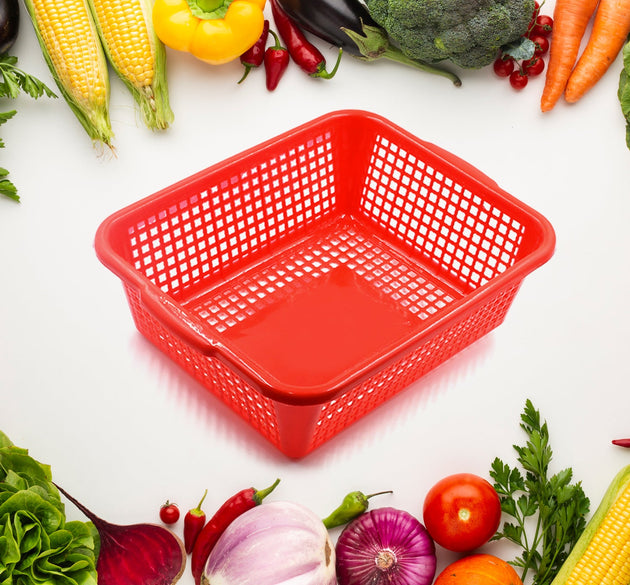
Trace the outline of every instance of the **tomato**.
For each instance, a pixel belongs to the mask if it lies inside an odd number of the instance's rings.
[[[535,76],[539,75],[543,72],[545,65],[544,60],[539,57],[532,57],[534,58],[524,61],[523,61],[522,65],[524,70],[528,76]]]
[[[494,73],[500,77],[508,77],[514,70],[514,60],[511,58],[507,58],[499,57],[494,61],[493,65]]]
[[[512,566],[503,560],[495,556],[487,554],[475,554],[460,559],[450,564],[440,573],[433,585],[522,585],[522,581]]]
[[[516,70],[511,73],[509,77],[509,81],[512,87],[517,90],[521,90],[527,86],[528,82],[528,77],[526,73],[520,70]]]
[[[437,482],[427,493],[423,507],[424,524],[429,533],[438,544],[449,550],[457,552],[466,552],[477,548],[488,542],[498,529],[501,518],[501,507],[499,497],[492,485],[481,477],[467,473],[461,473],[448,476]]]
[[[160,507],[160,519],[166,524],[173,524],[177,522],[180,516],[180,511],[176,504],[171,503],[168,501]]]
[[[536,19],[535,24],[531,32],[532,35],[539,35],[546,36],[550,35],[553,29],[553,25],[554,23],[553,18],[547,15],[539,15]]]
[[[531,35],[530,40],[535,44],[535,50],[534,55],[539,56],[546,54],[549,50],[550,44],[548,37],[540,35]]]

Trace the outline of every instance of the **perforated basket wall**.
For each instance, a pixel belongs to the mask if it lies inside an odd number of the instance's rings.
[[[501,323],[524,277],[551,257],[555,241],[550,223],[471,166],[372,113],[345,110],[324,116],[205,170],[113,215],[101,225],[95,242],[99,259],[122,279],[136,326],[141,332],[288,456],[301,457]]]

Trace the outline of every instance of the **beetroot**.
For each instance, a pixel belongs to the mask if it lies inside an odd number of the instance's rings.
[[[100,549],[97,563],[98,585],[171,585],[179,580],[185,568],[186,558],[183,542],[174,533],[162,526],[147,523],[127,525],[112,524],[98,517],[59,486],[57,486],[60,492],[82,512],[94,525],[100,535]]]

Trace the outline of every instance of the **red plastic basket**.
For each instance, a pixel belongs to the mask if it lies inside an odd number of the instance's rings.
[[[501,323],[524,277],[551,257],[555,242],[553,229],[545,218],[498,187],[494,182],[468,164],[374,114],[355,110],[344,110],[325,115],[192,176],[112,215],[97,230],[95,245],[99,259],[122,280],[137,329],[289,457],[300,458]]]

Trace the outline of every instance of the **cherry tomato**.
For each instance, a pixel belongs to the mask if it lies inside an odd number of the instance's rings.
[[[160,520],[166,524],[173,524],[177,522],[180,516],[180,511],[176,504],[171,503],[168,501],[160,507]]]
[[[553,18],[547,15],[539,15],[536,19],[535,24],[531,32],[531,35],[537,35],[548,36],[551,34],[553,27]]]
[[[492,485],[481,477],[468,473],[461,473],[448,476],[437,482],[427,493],[423,507],[423,516],[425,527],[435,541],[447,550],[458,552],[470,552],[488,542],[498,529],[501,518],[501,507],[499,497]]]
[[[548,38],[544,36],[540,35],[533,35],[529,38],[535,45],[535,50],[534,54],[538,56],[546,54],[549,51],[550,43]]]
[[[545,65],[544,60],[539,57],[532,57],[534,58],[524,61],[523,61],[522,65],[524,70],[528,76],[536,76],[542,73],[544,69]]]
[[[495,74],[501,77],[508,77],[513,72],[514,68],[514,60],[509,57],[506,58],[502,57],[498,57],[494,62],[493,66]]]
[[[509,81],[512,87],[517,90],[522,90],[528,83],[528,77],[526,73],[520,70],[516,70],[512,72],[509,78]]]

